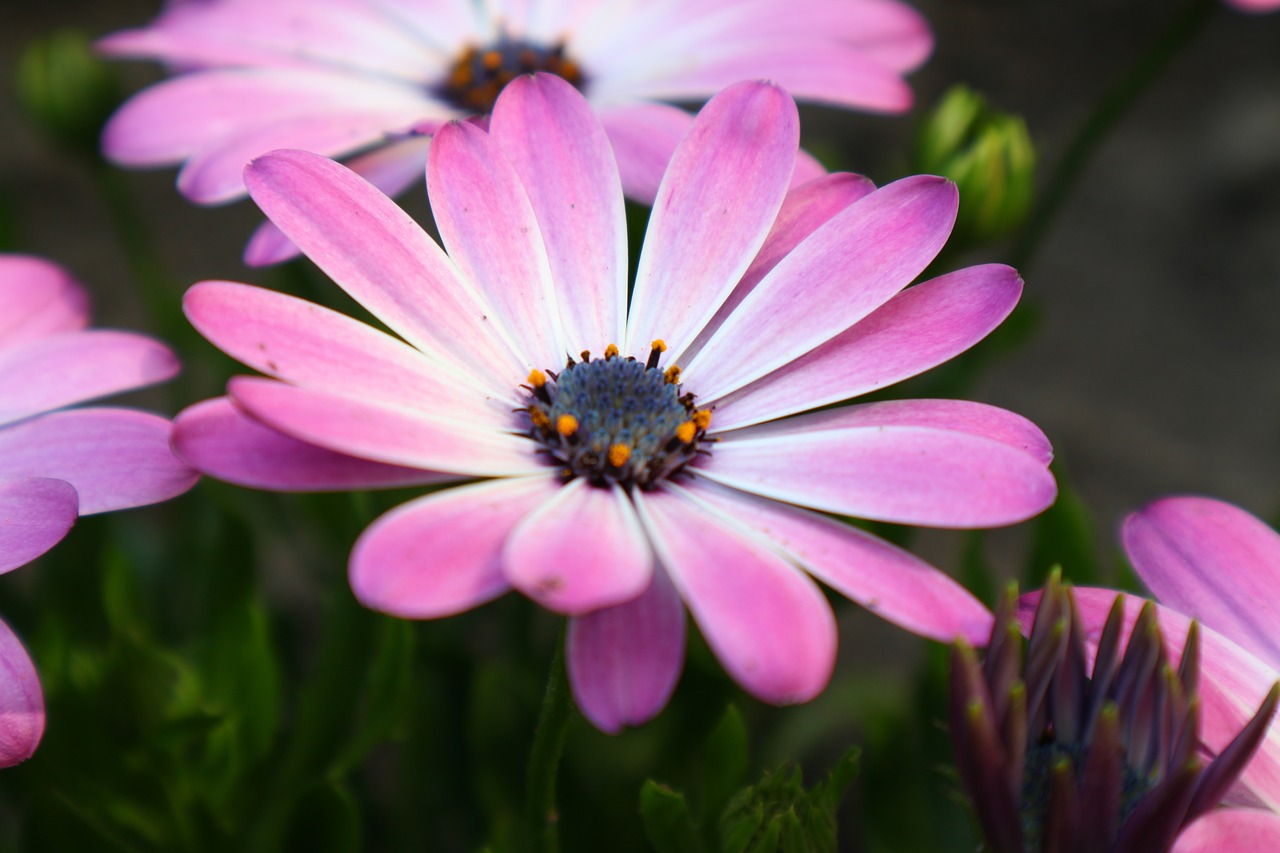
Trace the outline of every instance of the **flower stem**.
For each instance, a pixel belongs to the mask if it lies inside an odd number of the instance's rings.
[[[565,633],[562,628],[548,676],[546,690],[529,760],[527,782],[529,835],[535,850],[541,853],[555,853],[559,850],[558,815],[556,804],[556,780],[572,709],[572,701],[565,673],[564,655]]]
[[[1045,185],[1027,223],[1011,251],[1009,262],[1024,274],[1056,215],[1101,143],[1138,98],[1197,33],[1220,0],[1190,0],[1183,10],[1157,37],[1133,67],[1109,88],[1071,141]]]

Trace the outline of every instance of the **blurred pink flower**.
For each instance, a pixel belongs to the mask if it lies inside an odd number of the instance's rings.
[[[176,359],[164,345],[134,333],[88,329],[88,299],[79,285],[54,264],[29,256],[0,255],[0,572],[7,572],[42,555],[67,533],[77,516],[161,502],[192,487],[197,473],[176,459],[169,448],[170,423],[159,416],[125,409],[65,407],[169,379],[179,369]],[[43,705],[33,666],[15,635],[0,623],[0,767],[29,758],[43,731]]]
[[[1280,8],[1280,0],[1227,0],[1227,3],[1241,11],[1249,13],[1262,13],[1275,11]]]
[[[700,101],[740,79],[772,78],[803,100],[874,111],[901,112],[909,108],[913,96],[901,76],[923,62],[933,45],[926,22],[899,0],[544,0],[538,2],[442,0],[206,0],[172,4],[151,26],[107,36],[99,46],[113,55],[163,60],[184,73],[139,93],[110,121],[102,141],[106,156],[125,166],[142,167],[184,163],[177,186],[193,202],[217,204],[244,196],[242,169],[251,158],[276,148],[298,148],[345,159],[351,168],[393,197],[421,178],[430,135],[448,120],[489,110],[504,81],[530,70],[550,71],[573,81],[591,101],[615,149],[626,194],[647,204],[652,201],[664,168],[693,116],[667,102]],[[274,263],[295,253],[278,231],[265,224],[245,250],[250,264]],[[822,167],[806,156],[798,177],[817,177]]]
[[[239,484],[285,490],[348,489],[490,478],[428,495],[383,515],[356,542],[350,565],[352,587],[363,604],[406,618],[433,618],[459,613],[515,588],[570,620],[567,660],[578,704],[606,732],[646,721],[664,707],[685,657],[683,601],[728,672],[752,695],[774,703],[805,702],[823,689],[833,668],[836,640],[833,613],[811,575],[893,622],[928,637],[985,639],[991,614],[955,581],[891,545],[810,509],[900,523],[964,528],[1010,524],[1039,513],[1055,496],[1048,441],[1032,423],[999,408],[949,399],[881,402],[789,417],[888,385],[945,361],[980,340],[1009,313],[1022,290],[1015,271],[1000,265],[972,267],[905,289],[943,247],[957,210],[955,186],[937,177],[912,177],[877,190],[857,175],[827,175],[788,194],[798,144],[798,116],[787,93],[768,83],[735,84],[708,102],[674,155],[653,209],[628,310],[627,241],[620,181],[604,129],[580,93],[553,75],[517,79],[499,97],[488,132],[463,121],[439,129],[427,170],[429,195],[447,255],[398,206],[346,168],[312,153],[281,150],[257,159],[245,172],[250,193],[271,220],[353,298],[404,340],[300,299],[248,285],[206,281],[187,292],[186,314],[214,345],[272,378],[234,377],[227,397],[193,406],[176,418],[175,448],[198,469]]]

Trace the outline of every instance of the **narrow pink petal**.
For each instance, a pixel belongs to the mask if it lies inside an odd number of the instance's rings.
[[[476,388],[451,365],[440,365],[419,351],[385,333],[355,319],[307,301],[263,288],[229,282],[202,282],[190,288],[182,301],[185,313],[196,329],[228,355],[255,369],[292,384],[325,390],[351,397],[419,409],[434,416],[462,419],[500,431],[510,427],[512,409],[517,405],[515,396],[488,397],[482,388]]]
[[[559,493],[525,518],[508,538],[503,555],[509,583],[547,608],[565,614],[580,615],[636,599],[649,584],[653,573],[653,555],[627,494],[620,486],[596,487],[580,477],[563,486]]]
[[[357,599],[365,606],[403,618],[432,619],[463,612],[503,594],[509,588],[502,566],[503,545],[513,527],[538,506],[551,499],[560,485],[550,476],[500,480],[445,490],[407,503],[379,517],[357,540],[350,559],[350,583]]]
[[[919,635],[946,643],[960,636],[978,647],[988,643],[993,618],[987,608],[958,582],[913,555],[859,529],[823,516],[699,480],[688,487],[688,495],[772,541],[809,573],[878,616]]]
[[[910,407],[903,407],[903,421],[870,422],[857,426],[809,427],[799,418],[794,431],[786,430],[787,422],[740,439],[731,436],[712,448],[712,457],[696,469],[699,474],[720,483],[771,498],[829,512],[892,522],[955,528],[999,526],[1026,520],[1044,510],[1056,497],[1056,485],[1045,461],[1034,451],[1007,443],[1004,436],[989,436],[955,428],[912,422]],[[993,417],[993,427],[1003,429],[1008,419]]]
[[[693,116],[686,111],[664,103],[634,102],[600,107],[596,111],[613,147],[625,196],[647,206],[653,206],[661,181],[674,152],[693,122]]]
[[[552,274],[538,221],[518,174],[490,135],[469,122],[452,122],[436,132],[427,166],[427,184],[434,218],[444,246],[466,280],[473,283],[486,301],[515,329],[522,331],[517,348],[527,368],[560,368],[568,352],[564,342]],[[570,246],[554,246],[557,251],[569,250]]]
[[[0,425],[65,406],[145,386],[168,379],[178,372],[179,365],[173,353],[161,343],[134,333],[103,330],[85,330],[56,334],[0,351]]]
[[[1280,669],[1280,534],[1255,517],[1231,504],[1208,498],[1185,496],[1159,500],[1126,518],[1122,536],[1126,552],[1143,581],[1161,603],[1197,619]]]
[[[1201,625],[1201,740],[1212,753],[1221,752],[1256,712],[1263,699],[1280,676],[1280,672],[1209,627]],[[1274,725],[1241,777],[1240,782],[1270,809],[1280,809],[1280,731]],[[1094,646],[1117,595],[1115,590],[1076,587],[1074,591],[1084,627]],[[1180,660],[1191,619],[1169,608],[1157,606],[1157,619],[1171,660]],[[1125,620],[1121,640],[1125,642],[1144,600],[1122,593],[1125,603]],[[1039,597],[1039,592],[1024,595],[1020,601],[1019,616],[1025,628],[1029,626]]]
[[[583,349],[600,350],[623,339],[627,296],[627,236],[618,169],[608,138],[584,98],[572,86],[551,74],[520,77],[504,89],[491,118],[490,132],[514,168],[526,190],[546,244],[567,345],[573,354]]]
[[[818,228],[768,273],[685,369],[685,377],[704,399],[722,396],[794,360],[842,332],[886,302],[919,275],[945,243],[955,219],[958,195],[955,186],[941,177],[917,176],[897,181],[858,200]]]
[[[173,450],[179,457],[204,474],[247,487],[290,492],[340,491],[436,484],[457,479],[457,475],[389,465],[337,453],[289,437],[265,426],[241,412],[226,397],[201,402],[186,409],[175,418],[172,442]]]
[[[674,490],[634,494],[636,504],[655,551],[716,656],[735,681],[756,698],[776,704],[800,703],[814,698],[828,684],[835,661],[836,639],[834,615],[820,589],[805,575],[756,538],[739,530],[732,522],[703,508]]]
[[[235,404],[260,422],[295,439],[339,453],[387,464],[473,476],[508,476],[535,473],[548,467],[537,455],[537,445],[525,437],[458,418],[380,402],[361,400],[314,388],[303,388],[257,377],[235,377],[228,383],[228,393]]]
[[[583,715],[600,730],[614,735],[626,726],[639,726],[653,718],[666,706],[679,678],[684,660],[686,623],[682,602],[664,571],[656,571],[645,593],[629,602],[570,619],[567,637],[566,664],[576,702]]]
[[[403,210],[354,173],[325,158],[302,151],[272,153],[253,161],[244,174],[253,198],[279,228],[328,275],[387,326],[417,348],[476,375],[492,391],[504,394],[524,380],[529,370],[505,339],[507,318],[498,318],[442,251]]]
[[[35,667],[21,642],[9,627],[0,619],[0,767],[8,767],[21,763],[33,755],[41,739],[45,725],[45,715],[43,697]]]
[[[195,484],[198,474],[175,457],[169,448],[170,422],[156,415],[125,409],[87,408],[53,412],[0,429],[0,478],[23,477],[46,477],[68,481],[78,493],[80,514],[90,514],[160,502],[184,493]]]
[[[650,340],[662,339],[678,351],[693,341],[743,275],[770,231],[791,180],[798,148],[798,119],[794,103],[784,91],[769,83],[743,83],[729,87],[713,98],[699,113],[674,155],[655,201],[637,271],[624,351],[634,354],[647,349]]]
[[[1223,808],[1209,813],[1198,819],[1180,833],[1172,848],[1170,853],[1257,853],[1261,851],[1280,850],[1280,816],[1272,812],[1250,809]]]
[[[781,368],[715,401],[714,423],[717,430],[746,426],[844,400],[888,386],[949,360],[982,339],[1009,315],[1021,295],[1022,281],[1012,268],[995,264],[966,268],[907,289],[839,335]]]
[[[0,573],[9,571],[35,559],[47,551],[63,538],[75,522],[78,512],[78,498],[74,487],[61,479],[36,478],[0,479]]]
[[[0,348],[8,348],[24,342],[52,334],[82,329],[88,324],[88,298],[82,287],[61,268],[43,259],[27,255],[0,254]]]
[[[268,266],[285,262],[299,256],[302,252],[269,220],[265,220],[254,231],[246,245],[242,258],[246,265],[255,267]]]

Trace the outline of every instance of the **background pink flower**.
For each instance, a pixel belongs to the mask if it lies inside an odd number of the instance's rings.
[[[191,200],[210,205],[243,196],[242,169],[250,159],[274,148],[298,148],[345,159],[351,168],[392,196],[421,178],[430,133],[457,116],[488,112],[501,86],[515,74],[536,70],[552,71],[575,83],[593,104],[614,146],[626,194],[649,204],[673,150],[692,120],[690,114],[666,102],[700,101],[739,79],[772,78],[802,99],[850,108],[898,112],[910,107],[911,93],[901,76],[922,63],[933,45],[927,26],[916,12],[895,0],[649,0],[645,2],[408,0],[213,0],[172,5],[149,27],[117,33],[99,43],[109,54],[164,60],[183,73],[132,98],[106,127],[104,153],[120,164],[140,167],[184,163],[177,185]],[[245,256],[252,263],[272,263],[294,251],[269,224],[251,241]],[[821,166],[806,157],[799,178],[821,174]]]
[[[1055,495],[1048,440],[1024,418],[991,406],[945,399],[884,402],[787,417],[905,379],[977,342],[1012,309],[1022,285],[1013,269],[994,265],[961,270],[905,290],[944,244],[956,212],[956,189],[940,178],[915,176],[877,190],[856,175],[825,176],[788,194],[797,150],[798,118],[791,98],[769,83],[736,84],[710,100],[675,153],[655,203],[628,310],[626,240],[621,188],[604,128],[579,93],[551,74],[518,79],[499,97],[488,133],[466,122],[440,129],[428,167],[428,190],[447,255],[399,208],[349,170],[314,154],[289,150],[261,157],[246,171],[250,193],[276,225],[342,287],[403,340],[303,300],[246,285],[207,281],[189,290],[185,308],[194,325],[225,352],[273,378],[235,377],[226,398],[197,405],[177,417],[175,446],[192,464],[216,476],[263,488],[308,489],[490,479],[428,495],[383,515],[359,538],[350,562],[356,596],[369,607],[415,619],[462,612],[514,588],[569,617],[568,666],[579,704],[596,726],[609,731],[648,720],[664,706],[683,666],[685,605],[728,672],[751,694],[774,703],[804,702],[825,687],[835,659],[835,619],[813,576],[903,627],[934,638],[986,636],[990,612],[950,578],[891,545],[813,510],[912,524],[968,528],[1015,523],[1042,510]]]
[[[194,484],[197,474],[173,456],[169,448],[170,422],[156,415],[126,409],[65,407],[165,380],[177,373],[178,363],[168,348],[151,339],[128,332],[88,329],[88,301],[84,290],[57,266],[35,257],[0,254],[0,573],[11,570],[42,555],[66,534],[78,516],[153,503],[179,495]],[[29,758],[43,731],[43,705],[33,666],[17,638],[0,623],[0,767]]]

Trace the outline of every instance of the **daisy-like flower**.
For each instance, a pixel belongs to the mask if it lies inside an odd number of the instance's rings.
[[[77,403],[150,385],[175,375],[179,363],[164,345],[138,334],[107,330],[88,330],[88,301],[84,290],[61,269],[43,259],[0,254],[0,573],[9,571],[42,555],[66,534],[78,516],[153,503],[179,495],[193,485],[198,474],[178,460],[169,449],[170,423],[159,416],[132,410],[100,407],[66,408]],[[43,703],[35,670],[19,640],[0,622],[0,767],[29,758],[39,741],[44,725]]]
[[[272,378],[235,377],[226,398],[201,403],[176,418],[175,448],[200,470],[234,482],[274,489],[335,489],[487,478],[411,501],[376,520],[357,541],[349,564],[352,589],[365,605],[406,618],[435,618],[466,610],[514,588],[571,618],[567,654],[570,678],[583,713],[606,732],[647,720],[664,707],[684,657],[685,605],[729,673],[751,694],[776,704],[808,700],[829,680],[835,653],[834,615],[810,574],[897,624],[932,638],[986,637],[991,614],[952,579],[875,537],[812,510],[904,523],[964,527],[1010,524],[1040,512],[1056,495],[1041,431],[1020,416],[978,403],[941,400],[883,402],[788,417],[886,385],[943,361],[980,339],[1011,311],[1022,285],[1013,269],[993,265],[960,270],[903,291],[943,246],[957,210],[956,189],[941,178],[915,176],[877,190],[856,175],[829,175],[788,194],[798,145],[797,109],[784,91],[768,83],[736,84],[709,101],[676,151],[656,199],[628,308],[627,245],[620,181],[605,131],[580,93],[556,76],[534,75],[515,80],[498,98],[488,132],[464,121],[440,128],[428,166],[428,189],[446,253],[392,202],[345,167],[311,153],[287,150],[260,157],[245,172],[251,195],[273,222],[334,280],[401,339],[297,298],[241,284],[204,282],[189,290],[184,306],[194,325],[220,349]]]
[[[1275,849],[1274,844],[1256,846],[1255,811],[1214,810],[1261,742],[1280,698],[1280,685],[1272,685],[1257,711],[1237,730],[1217,757],[1200,757],[1200,652],[1198,627],[1190,625],[1176,671],[1169,661],[1152,602],[1146,602],[1123,639],[1125,598],[1115,597],[1090,655],[1084,625],[1072,593],[1054,577],[1036,599],[1025,653],[1014,590],[1001,601],[984,665],[962,640],[953,650],[950,719],[959,775],[974,806],[988,849],[996,853],[1163,853],[1208,849],[1228,853]],[[1236,835],[1219,835],[1215,846],[1202,847],[1205,824],[1195,820],[1206,813]]]
[[[452,118],[489,112],[500,90],[519,73],[552,71],[577,86],[593,105],[613,145],[628,196],[650,204],[667,163],[693,116],[668,102],[701,101],[741,79],[773,78],[802,100],[864,110],[899,112],[910,107],[912,93],[901,77],[924,61],[933,44],[927,25],[914,10],[894,0],[297,0],[203,0],[172,3],[150,27],[113,34],[99,45],[116,56],[159,59],[184,72],[133,97],[111,121],[102,140],[105,154],[119,164],[138,168],[183,163],[177,186],[189,199],[204,204],[222,203],[243,196],[242,169],[251,158],[276,148],[299,148],[339,158],[390,196],[421,180],[430,134]],[[253,237],[245,253],[248,263],[271,263],[291,256],[295,250],[268,224]],[[820,175],[818,163],[805,157],[796,177]]]

